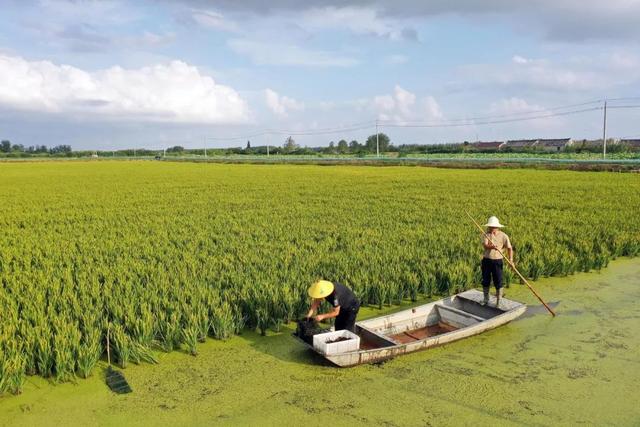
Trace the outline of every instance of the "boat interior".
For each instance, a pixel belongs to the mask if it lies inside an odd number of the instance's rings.
[[[367,350],[405,344],[444,334],[479,323],[504,313],[509,308],[510,304],[503,310],[490,305],[484,306],[480,304],[482,293],[477,291],[469,291],[462,294],[435,302],[385,316],[362,321],[356,324],[356,332],[360,337],[360,350]]]

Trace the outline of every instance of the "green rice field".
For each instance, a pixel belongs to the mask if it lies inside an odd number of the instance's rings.
[[[307,286],[320,276],[352,287],[363,302],[377,309],[453,293],[479,284],[480,239],[465,210],[480,221],[497,214],[514,243],[519,269],[532,279],[601,269],[618,257],[640,254],[640,176],[633,174],[524,170],[467,170],[391,167],[196,164],[142,161],[110,162],[69,162],[7,163],[0,165],[2,215],[0,219],[0,391],[6,395],[24,392],[34,375],[58,384],[94,377],[104,356],[106,333],[110,332],[114,361],[124,369],[140,362],[151,371],[164,354],[177,350],[196,355],[213,344],[202,344],[208,337],[225,340],[245,331],[256,331],[260,335],[276,334],[305,312]],[[516,283],[508,273],[507,282]]]

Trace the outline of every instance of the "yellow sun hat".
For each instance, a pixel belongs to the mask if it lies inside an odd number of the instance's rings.
[[[334,284],[332,282],[325,280],[319,280],[311,285],[308,289],[308,293],[310,297],[318,299],[323,298],[329,295],[333,292],[334,288]]]

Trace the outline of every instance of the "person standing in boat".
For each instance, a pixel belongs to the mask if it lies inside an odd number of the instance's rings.
[[[310,318],[317,312],[319,307],[323,300],[327,301],[334,309],[327,313],[315,315],[314,320],[319,322],[326,319],[335,318],[335,330],[348,330],[355,333],[355,321],[360,307],[360,303],[353,291],[344,285],[336,282],[332,282],[325,280],[319,280],[311,285],[308,290],[308,294],[313,299],[311,305],[306,317]]]
[[[488,304],[490,295],[490,289],[492,278],[496,291],[496,307],[499,307],[500,301],[504,294],[502,286],[503,266],[503,257],[499,250],[503,253],[508,252],[509,259],[513,262],[513,249],[509,237],[500,229],[505,227],[501,224],[496,216],[491,216],[485,225],[487,232],[482,238],[482,244],[484,251],[481,265],[483,293],[484,294],[483,305]]]

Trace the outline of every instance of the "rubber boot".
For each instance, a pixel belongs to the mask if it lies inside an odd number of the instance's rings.
[[[483,287],[483,301],[481,305],[485,306],[486,305],[488,304],[490,295],[490,287]]]
[[[496,307],[499,308],[500,306],[501,299],[503,296],[504,295],[503,288],[499,288],[496,293]]]

